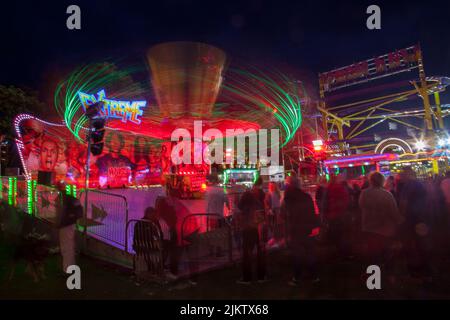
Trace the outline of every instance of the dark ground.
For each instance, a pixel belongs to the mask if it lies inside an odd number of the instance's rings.
[[[58,274],[59,257],[55,255],[49,257],[46,262],[46,270],[47,280],[34,283],[29,275],[24,272],[25,264],[21,261],[17,267],[15,276],[11,283],[7,281],[10,257],[9,248],[3,240],[0,244],[0,300],[9,299],[197,299],[304,299],[450,299],[450,276],[448,272],[450,265],[450,259],[435,265],[437,276],[433,284],[428,284],[405,275],[400,277],[400,283],[393,286],[384,281],[381,290],[370,291],[366,287],[360,264],[354,261],[342,261],[333,257],[333,251],[327,247],[320,247],[320,282],[315,284],[306,281],[299,287],[291,287],[286,284],[291,278],[289,258],[285,251],[272,252],[268,257],[269,282],[262,284],[255,283],[247,287],[234,283],[240,276],[240,266],[236,265],[227,269],[214,271],[204,274],[199,277],[197,286],[189,286],[186,280],[162,287],[154,284],[137,284],[131,272],[114,267],[85,256],[80,257],[79,262],[82,272],[82,290],[68,290],[65,285],[65,277]]]

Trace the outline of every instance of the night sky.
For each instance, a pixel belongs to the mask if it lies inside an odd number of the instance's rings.
[[[109,1],[105,0],[87,1],[67,1],[14,1],[2,2],[1,7],[2,16],[0,20],[2,42],[0,84],[10,84],[29,87],[42,91],[52,91],[44,86],[51,75],[87,62],[91,62],[109,57],[130,56],[142,61],[147,48],[161,42],[177,40],[200,41],[215,45],[225,50],[232,59],[237,58],[249,61],[263,61],[268,64],[280,63],[309,74],[312,85],[317,86],[316,73],[362,60],[421,42],[427,75],[450,75],[450,10],[448,1],[320,1],[264,1],[260,0],[238,1],[171,1]],[[371,4],[378,4],[382,11],[382,30],[369,31],[366,27],[366,7]],[[66,28],[66,7],[71,4],[80,5],[82,13],[82,30],[71,31]]]

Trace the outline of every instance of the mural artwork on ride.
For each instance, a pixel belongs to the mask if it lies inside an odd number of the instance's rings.
[[[91,156],[90,167],[90,187],[120,187],[132,184],[159,184],[163,168],[168,172],[170,168],[170,156],[167,152],[167,145],[163,145],[159,140],[110,129],[106,129],[105,136],[105,148],[102,154],[98,156]],[[35,118],[30,118],[20,121],[17,128],[20,134],[18,140],[21,156],[26,172],[30,178],[36,179],[39,171],[53,172],[56,180],[65,180],[80,187],[84,187],[87,153],[87,148],[86,144],[76,141],[71,133],[62,126],[55,126]],[[130,115],[125,118],[139,120],[136,116]]]

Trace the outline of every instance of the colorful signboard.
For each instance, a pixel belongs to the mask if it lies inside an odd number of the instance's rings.
[[[79,98],[84,111],[86,111],[89,107],[91,105],[97,102],[104,102],[101,110],[100,111],[100,115],[108,118],[112,118],[119,119],[125,123],[129,121],[135,124],[139,125],[141,122],[140,116],[141,117],[144,111],[140,108],[146,107],[146,101],[124,101],[109,99],[106,98],[105,90],[101,90],[97,93],[97,97],[93,94],[87,94],[82,92],[78,92]]]
[[[421,56],[421,52],[419,44],[403,49],[397,50],[393,52],[337,69],[319,74],[319,82],[320,86],[324,92],[330,92],[350,86],[403,72],[409,71],[418,67]]]

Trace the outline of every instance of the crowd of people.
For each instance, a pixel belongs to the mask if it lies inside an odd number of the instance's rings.
[[[310,194],[302,189],[299,179],[293,176],[287,177],[283,196],[275,183],[270,183],[268,193],[263,192],[261,178],[256,182],[253,187],[242,194],[238,202],[238,210],[234,212],[233,221],[237,231],[241,234],[242,260],[242,277],[237,283],[250,285],[253,280],[266,282],[266,247],[281,243],[286,244],[292,259],[293,277],[289,284],[296,287],[304,278],[314,281],[320,281],[317,265],[318,248],[322,245],[335,248],[336,258],[345,261],[352,261],[361,266],[361,274],[365,274],[367,266],[378,265],[392,284],[397,283],[403,274],[427,282],[432,281],[450,250],[450,175],[419,180],[412,169],[408,168],[396,176],[384,177],[380,172],[373,172],[365,178],[362,184],[351,183],[339,175],[331,176],[329,181],[323,180],[316,189],[314,202]],[[256,277],[253,277],[252,265],[256,261]],[[252,253],[256,250],[256,260]]]
[[[298,178],[294,176],[287,177],[282,192],[275,182],[270,182],[266,193],[263,188],[263,181],[259,178],[251,188],[240,194],[233,205],[222,187],[209,186],[206,198],[208,213],[223,217],[223,222],[215,227],[220,228],[225,221],[231,223],[242,257],[242,277],[236,283],[248,285],[254,281],[267,282],[267,247],[287,247],[292,261],[292,279],[288,285],[297,286],[303,281],[320,281],[318,252],[322,246],[336,253],[330,262],[337,261],[351,262],[361,267],[361,275],[366,273],[366,268],[371,265],[379,266],[390,282],[399,281],[400,273],[425,281],[432,281],[439,265],[450,251],[450,175],[420,181],[411,169],[406,168],[401,174],[385,178],[380,172],[372,172],[361,184],[347,182],[341,175],[331,176],[328,182],[323,179],[314,192],[304,190]],[[160,236],[164,239],[164,261],[170,261],[170,271],[176,275],[180,249],[176,246],[176,223],[169,216],[176,217],[176,212],[160,200],[155,209],[145,214],[145,219],[164,223],[168,234]],[[221,245],[212,248],[216,257],[221,257]],[[232,216],[224,216],[224,208],[230,209]]]
[[[236,282],[248,285],[254,281],[267,282],[267,247],[287,247],[292,260],[292,279],[289,284],[296,287],[305,279],[319,282],[318,254],[321,246],[334,249],[336,260],[352,261],[361,266],[361,275],[369,265],[378,265],[392,282],[398,282],[400,273],[426,281],[432,281],[450,252],[450,175],[422,180],[417,179],[413,170],[407,168],[395,177],[391,176],[385,178],[380,172],[372,172],[361,184],[351,183],[339,175],[331,176],[329,181],[322,180],[313,193],[302,187],[299,179],[294,176],[287,177],[282,192],[274,181],[269,183],[267,193],[263,187],[263,179],[258,179],[251,188],[241,193],[232,204],[223,187],[216,186],[217,180],[211,179],[206,196],[207,213],[220,217],[214,228],[223,228],[225,223],[231,226],[242,257],[242,277]],[[136,253],[143,257],[144,269],[155,268],[155,263],[160,265],[161,271],[166,266],[169,278],[177,278],[183,250],[177,212],[168,197],[159,197],[153,207],[146,209],[142,220],[135,224],[133,247]],[[61,211],[65,212],[63,221],[58,224],[63,270],[75,263],[74,237],[76,220],[81,217],[81,205],[73,203],[74,199],[65,195],[65,185],[57,186],[63,196]],[[225,242],[211,243],[213,255],[222,258]],[[161,259],[155,259],[150,250],[162,253]],[[225,217],[224,208],[231,212],[231,216]],[[153,224],[157,229],[149,230]],[[149,235],[155,239],[144,239]],[[256,263],[256,274],[252,271]],[[192,231],[199,231],[197,225]],[[196,237],[188,235],[192,239]]]

